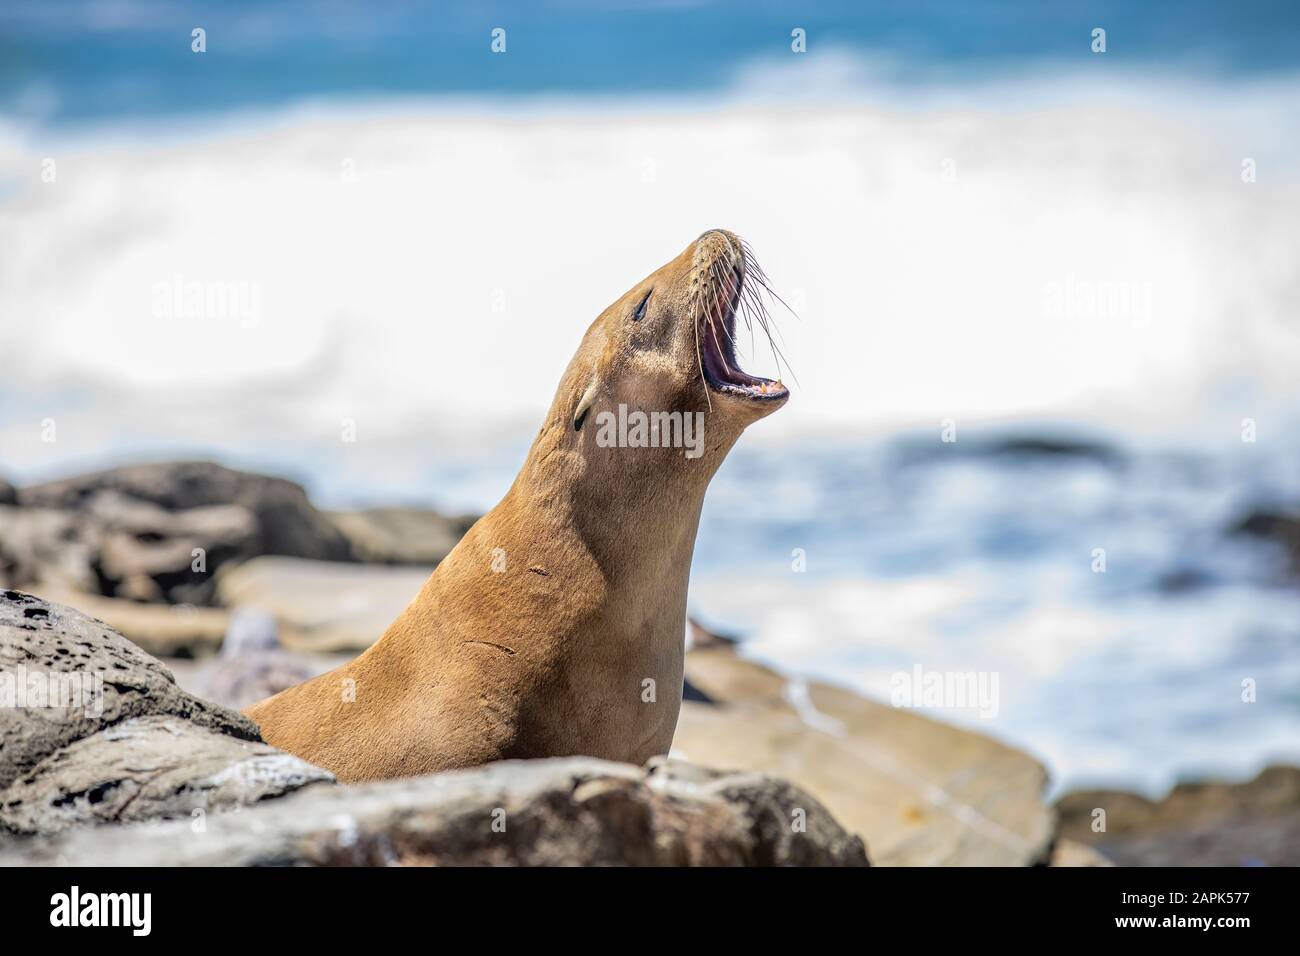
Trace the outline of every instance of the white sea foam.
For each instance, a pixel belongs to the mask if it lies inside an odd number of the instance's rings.
[[[141,448],[204,447],[220,452],[338,450],[342,419],[355,419],[358,440],[336,464],[356,475],[412,476],[436,446],[527,434],[536,424],[583,329],[603,307],[704,229],[721,224],[746,235],[799,318],[780,323],[800,383],[788,408],[761,426],[763,436],[1042,415],[1161,426],[1198,419],[1228,430],[1291,397],[1300,339],[1294,320],[1297,186],[1284,107],[1296,86],[1279,81],[1221,91],[1159,84],[1144,96],[1112,79],[1089,101],[1084,80],[1040,82],[1017,102],[1003,85],[954,94],[757,105],[769,69],[749,73],[736,99],[611,109],[469,110],[464,104],[292,112],[243,125],[229,117],[196,139],[143,134],[61,137],[9,128],[1,138],[0,348],[7,357],[5,391],[12,410],[0,428],[6,466],[23,474]],[[159,310],[160,289],[195,288],[203,301],[230,287],[258,305],[256,322],[229,309]],[[58,444],[43,443],[35,421],[57,419]],[[1258,182],[1241,182],[1243,158],[1256,160]],[[750,369],[776,371],[761,345]],[[56,182],[39,179],[45,157],[56,161]]]

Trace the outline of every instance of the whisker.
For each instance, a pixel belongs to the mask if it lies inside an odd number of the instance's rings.
[[[704,374],[700,341],[700,331],[699,326],[702,316],[696,311],[699,304],[699,296],[698,289],[692,293],[692,306],[691,313],[698,370],[700,375],[700,383],[706,397],[706,401],[710,414],[712,409],[708,385]]]
[[[725,322],[720,317],[722,303],[718,297],[719,281],[713,281],[711,285],[712,300],[709,315],[709,328],[713,336],[715,344],[718,348],[719,356],[728,372],[732,371],[721,347],[717,334],[717,326],[721,324],[726,335]]]
[[[725,302],[729,306],[735,297],[737,278],[732,270],[728,268],[723,274],[717,277],[719,285],[725,282]],[[736,343],[734,337],[723,320],[722,325],[725,334],[734,347]],[[718,268],[716,260],[712,268]]]
[[[790,305],[772,289],[769,279],[757,260],[749,243],[741,238],[741,246],[744,257],[747,277],[751,275],[758,289],[746,282],[742,288],[742,298],[745,304],[745,319],[753,334],[751,316],[761,326],[771,348],[779,375],[782,364],[797,384],[798,378],[780,346],[785,344],[783,335],[767,308],[763,293],[780,303],[783,307],[798,319],[798,315]]]

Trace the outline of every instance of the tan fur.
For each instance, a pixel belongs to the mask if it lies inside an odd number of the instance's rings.
[[[738,239],[717,229],[706,233],[670,262],[636,285],[594,320],[563,376],[550,409],[519,474],[503,500],[474,525],[379,640],[351,663],[247,708],[268,742],[353,781],[428,773],[508,758],[584,755],[638,763],[669,750],[681,704],[687,583],[699,516],[707,484],[744,427],[780,406],[706,392],[697,365],[695,323],[701,295],[709,291],[709,266],[719,259],[744,267]],[[632,409],[704,412],[704,456],[688,460],[681,448],[598,447],[595,416],[622,403]],[[585,395],[592,404],[581,431],[574,428],[575,411]],[[643,320],[633,322],[632,314],[650,289],[654,289]],[[655,681],[657,703],[643,702],[643,681]]]

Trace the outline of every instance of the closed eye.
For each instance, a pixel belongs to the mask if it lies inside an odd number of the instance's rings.
[[[634,314],[633,319],[635,321],[639,321],[643,318],[650,298],[653,290],[647,292],[645,296],[638,306]]]

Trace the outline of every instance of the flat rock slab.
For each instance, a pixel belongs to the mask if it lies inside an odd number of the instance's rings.
[[[413,600],[431,574],[433,567],[394,567],[351,564],[280,557],[260,557],[236,567],[221,570],[216,587],[220,603],[229,607],[248,605],[274,614],[282,627],[282,644],[293,649],[320,652],[359,651],[369,647]]]
[[[1048,862],[1056,817],[1043,798],[1048,778],[1045,768],[1024,753],[985,736],[861,697],[850,691],[822,684],[793,681],[724,649],[700,649],[687,655],[687,677],[716,703],[712,705],[684,703],[673,747],[675,753],[695,763],[729,766],[777,774],[814,793],[847,828],[863,835],[877,865],[1027,865]]]
[[[644,768],[583,758],[559,758],[550,760],[501,762],[470,770],[363,785],[311,788],[281,799],[209,819],[202,833],[183,821],[156,822],[135,827],[71,831],[51,840],[15,844],[0,853],[0,866],[63,863],[100,866],[131,865],[868,865],[863,843],[840,826],[818,801],[790,784],[761,775],[721,773],[661,760]]]

